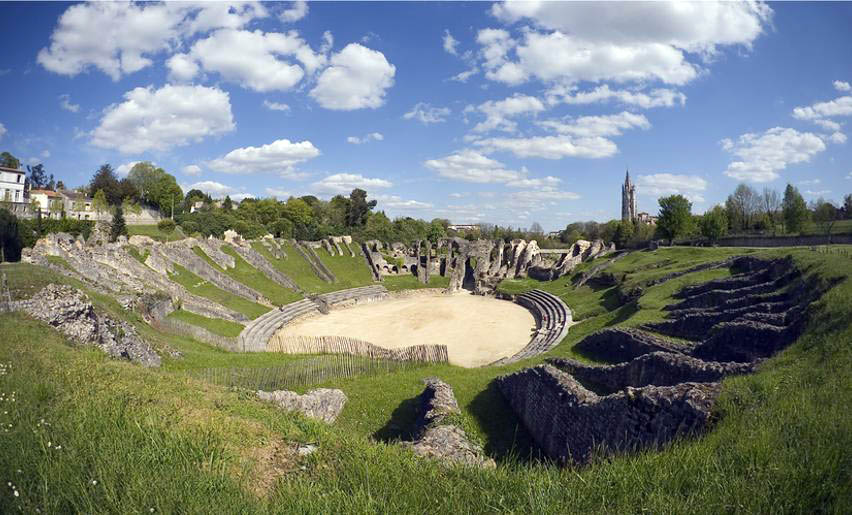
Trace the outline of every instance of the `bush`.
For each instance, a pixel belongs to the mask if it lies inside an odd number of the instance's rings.
[[[167,234],[171,233],[175,230],[176,226],[174,220],[170,219],[165,219],[158,222],[157,226],[159,230]]]
[[[199,232],[199,225],[194,221],[190,220],[186,220],[181,223],[181,227],[184,233],[188,235],[192,235]]]

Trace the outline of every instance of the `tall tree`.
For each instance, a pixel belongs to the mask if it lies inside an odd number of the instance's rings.
[[[229,195],[226,195],[226,196],[222,204],[222,209],[227,212],[231,211],[233,208],[233,203]]]
[[[43,189],[47,188],[52,176],[48,176],[42,163],[33,166],[27,165],[28,174],[27,178],[31,189]]]
[[[786,231],[790,233],[801,231],[808,217],[808,211],[804,200],[798,189],[787,183],[782,203],[782,209],[785,226]]]
[[[823,233],[830,237],[831,231],[838,218],[838,209],[831,203],[820,198],[813,204],[813,221],[819,226]]]
[[[691,213],[691,204],[683,195],[673,195],[659,199],[660,210],[657,225],[658,229],[664,237],[670,240],[689,234],[692,228],[693,219]]]
[[[542,227],[540,223],[534,221],[531,225],[530,228],[530,232],[536,235],[540,235],[544,232]]]
[[[121,234],[127,237],[128,233],[121,205],[116,205],[110,228],[110,242],[115,242]]]
[[[848,219],[852,217],[852,194],[847,194],[844,198],[844,204],[843,209],[844,213],[844,217]]]
[[[104,212],[108,209],[109,205],[106,195],[103,189],[99,189],[94,195],[93,198],[92,207],[99,216],[103,212]]]
[[[20,161],[14,156],[10,152],[5,151],[0,154],[0,166],[16,169],[20,169]]]
[[[730,226],[733,231],[744,231],[750,229],[755,221],[755,216],[760,210],[761,197],[754,189],[745,184],[740,184],[732,194],[728,196],[725,205]]]
[[[22,244],[17,217],[5,209],[0,209],[0,262],[19,261],[21,254]]]
[[[96,172],[93,176],[89,184],[89,195],[93,196],[99,191],[103,191],[109,205],[119,205],[122,200],[122,190],[117,177],[113,169],[110,164],[103,164]]]
[[[728,225],[727,214],[726,209],[719,205],[707,211],[700,220],[700,229],[702,235],[712,242],[714,242],[727,233]]]
[[[349,207],[349,211],[347,217],[347,225],[350,227],[358,227],[363,226],[366,222],[370,212],[377,204],[377,200],[367,201],[367,192],[361,189],[357,188],[352,190],[349,198],[350,202]]]

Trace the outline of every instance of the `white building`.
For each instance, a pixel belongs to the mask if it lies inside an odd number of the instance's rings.
[[[71,190],[60,190],[58,193],[62,196],[66,215],[72,218],[80,220],[86,220],[95,219],[95,214],[93,208],[93,199],[88,197],[83,193]]]
[[[24,189],[25,179],[25,172],[18,169],[4,167],[0,167],[0,201],[5,202],[23,203],[26,202]]]
[[[64,199],[61,194],[54,191],[48,190],[34,189],[29,192],[30,201],[34,204],[34,207],[41,211],[43,216],[48,216],[52,218],[61,218],[64,207]]]

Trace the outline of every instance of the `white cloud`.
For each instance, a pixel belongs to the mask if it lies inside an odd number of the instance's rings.
[[[615,136],[621,135],[622,131],[634,128],[648,129],[652,126],[645,116],[625,111],[617,114],[594,116],[583,116],[575,119],[559,120],[548,120],[539,122],[539,125],[550,129],[558,133],[580,137]]]
[[[838,131],[833,133],[829,136],[829,140],[833,143],[841,144],[846,142],[847,140],[847,136],[843,133],[842,133]]]
[[[427,103],[419,102],[403,115],[403,119],[414,119],[426,124],[444,122],[451,112],[450,108],[442,107],[434,107]]]
[[[40,157],[43,159],[45,159],[49,158],[51,154],[50,151],[45,149],[40,153]]]
[[[821,190],[815,191],[809,190],[805,190],[803,193],[806,195],[816,197],[820,197],[831,193],[831,191],[829,190]]]
[[[130,162],[124,163],[118,166],[115,170],[116,174],[122,177],[126,177],[134,166],[141,161],[132,161]]]
[[[790,128],[774,127],[761,134],[755,133],[748,133],[740,136],[736,142],[729,139],[722,140],[721,144],[723,149],[739,159],[729,164],[724,174],[735,179],[750,182],[769,182],[779,177],[779,172],[785,169],[788,165],[807,162],[815,155],[825,150],[827,146],[818,135],[808,132],[800,132]]]
[[[656,196],[679,194],[683,195],[690,200],[694,202],[705,202],[702,194],[707,188],[707,181],[699,176],[693,175],[674,174],[666,173],[656,173],[658,174],[639,175],[637,179],[637,189],[640,194],[645,194]]]
[[[176,82],[189,82],[199,73],[200,67],[191,56],[184,54],[175,54],[166,61],[166,66],[169,70],[169,79]]]
[[[822,118],[840,116],[848,116],[852,115],[852,96],[842,96],[830,101],[817,103],[804,107],[796,107],[793,111],[793,117],[802,120],[814,120]]]
[[[335,110],[352,110],[366,108],[378,108],[383,104],[386,91],[393,85],[396,68],[390,64],[381,52],[367,48],[357,43],[351,43],[331,57],[329,67],[322,71],[317,80],[317,85],[309,93],[323,108]]]
[[[446,52],[453,55],[457,55],[457,47],[459,43],[451,34],[447,28],[444,32],[443,43],[443,47]]]
[[[676,105],[685,106],[686,96],[682,93],[675,90],[663,88],[654,89],[649,92],[613,89],[605,84],[589,91],[577,91],[575,87],[561,85],[555,86],[546,92],[548,103],[553,104],[563,103],[577,105],[608,102],[613,101],[646,109],[658,107],[672,107]]]
[[[511,97],[498,101],[487,101],[475,108],[485,115],[486,119],[474,126],[473,132],[487,132],[495,130],[499,130],[509,132],[514,132],[518,126],[511,118],[517,116],[528,114],[535,114],[545,110],[545,106],[539,99],[526,95],[516,94]]]
[[[308,14],[309,8],[307,2],[303,0],[298,0],[293,3],[291,8],[283,10],[279,16],[282,21],[290,23],[297,21],[303,18]]]
[[[382,141],[384,138],[382,134],[377,132],[373,132],[366,135],[367,136],[361,137],[351,136],[347,137],[347,142],[351,144],[360,144],[367,143],[371,141]]]
[[[472,149],[465,149],[439,159],[426,160],[423,165],[444,177],[465,182],[485,184],[486,183],[502,183],[509,187],[522,188],[552,188],[559,183],[560,179],[550,176],[539,178],[529,178],[527,169],[523,168],[519,171],[509,169],[502,163]]]
[[[578,193],[567,191],[561,191],[551,188],[543,188],[539,189],[514,192],[508,196],[513,205],[531,208],[536,208],[541,207],[543,202],[554,205],[560,201],[571,200],[576,200],[582,197]]]
[[[841,81],[838,80],[833,82],[833,85],[836,90],[839,91],[843,92],[852,91],[852,86],[849,82]]]
[[[206,38],[195,42],[188,54],[179,54],[169,59],[171,74],[180,78],[191,78],[194,74],[187,61],[195,63],[208,72],[215,72],[221,75],[225,80],[239,84],[243,87],[261,92],[289,90],[301,81],[306,74],[310,75],[326,64],[326,55],[315,53],[295,31],[280,33],[225,29],[221,29]],[[285,58],[292,57],[301,64],[296,64]],[[177,70],[186,68],[185,74]]]
[[[80,104],[72,104],[70,101],[70,94],[63,94],[58,97],[60,101],[60,107],[65,110],[75,113],[79,112],[80,108]]]
[[[833,131],[839,131],[842,125],[838,123],[831,120],[823,119],[816,119],[812,122],[826,130]]]
[[[450,80],[459,82],[466,83],[469,78],[479,72],[478,68],[474,66],[470,69],[459,73],[451,77],[450,76]]]
[[[312,187],[316,190],[323,193],[332,193],[337,194],[350,193],[354,188],[359,188],[368,192],[375,189],[389,188],[394,185],[391,182],[380,178],[368,178],[360,174],[338,173],[326,177],[319,181],[312,184]]]
[[[0,125],[0,139],[8,132],[4,125],[1,122]]]
[[[818,179],[806,180],[798,181],[799,186],[800,185],[816,185],[821,183],[821,180],[817,178]]]
[[[201,86],[188,86],[166,85],[159,89],[138,87],[124,94],[125,101],[119,104],[113,104],[106,109],[98,127],[92,132],[92,144],[99,147],[113,149],[123,153],[140,153],[150,150],[164,151],[176,146],[182,146],[231,131],[235,128],[228,94],[220,89]]]
[[[387,195],[379,194],[377,195],[370,195],[370,197],[378,201],[380,207],[404,210],[410,210],[429,209],[435,206],[431,203],[414,200],[405,200],[396,195]]]
[[[201,181],[190,185],[184,189],[186,190],[197,189],[213,197],[229,195],[240,191],[235,188],[215,181]]]
[[[183,174],[191,176],[197,176],[201,174],[202,170],[200,166],[193,164],[182,167]]]
[[[263,104],[267,109],[275,111],[289,111],[290,109],[289,105],[284,103],[274,102],[268,100],[264,100]]]
[[[470,195],[467,193],[454,192],[449,194],[449,197],[454,198],[464,198]]]
[[[488,79],[512,85],[521,83],[533,77],[546,81],[565,80],[569,82],[610,80],[623,81],[659,80],[671,84],[685,84],[699,75],[700,68],[687,60],[687,53],[696,53],[706,58],[715,54],[721,46],[740,45],[748,49],[770,21],[772,10],[763,2],[633,2],[629,3],[583,2],[508,2],[493,5],[492,14],[509,23],[527,18],[546,31],[524,29],[521,42],[494,33],[478,38]]]
[[[249,174],[257,172],[278,172],[284,174],[292,173],[292,167],[297,164],[314,158],[320,155],[320,151],[309,141],[291,142],[287,139],[280,139],[256,148],[252,146],[234,149],[221,158],[214,159],[207,164],[209,168],[218,172],[236,174]]]
[[[538,157],[548,159],[560,159],[564,157],[595,158],[609,157],[617,153],[618,149],[614,142],[602,137],[575,138],[564,135],[558,136],[544,136],[524,138],[494,138],[477,141],[474,143],[480,146],[487,152],[502,151],[508,151],[519,157],[525,158],[530,157]]]
[[[38,52],[37,61],[47,70],[64,75],[74,76],[91,68],[99,69],[116,81],[124,74],[134,73],[152,64],[151,56],[178,47],[183,38],[219,28],[240,28],[255,19],[267,16],[266,10],[258,2],[183,3],[141,4],[126,2],[93,2],[73,5],[62,14],[52,35],[50,46]]]
[[[280,200],[287,199],[293,195],[288,191],[276,188],[267,187],[265,190],[266,193]]]

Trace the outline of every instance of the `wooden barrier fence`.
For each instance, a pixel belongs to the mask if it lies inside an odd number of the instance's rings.
[[[229,351],[236,352],[243,351],[239,343],[237,338],[229,337],[218,335],[209,331],[204,328],[176,319],[167,317],[162,319],[152,321],[150,325],[156,329],[191,338]]]
[[[277,334],[271,337],[267,345],[267,351],[294,354],[343,354],[396,361],[407,361],[433,363],[444,363],[448,361],[447,349],[445,345],[417,345],[396,349],[388,349],[357,339],[338,336],[281,336]]]

